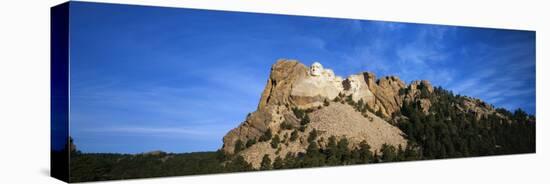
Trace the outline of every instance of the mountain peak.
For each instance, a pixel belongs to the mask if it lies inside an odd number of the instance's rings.
[[[408,85],[396,76],[387,76],[377,79],[374,73],[362,72],[348,76],[344,78],[335,74],[332,69],[324,67],[320,62],[315,62],[309,67],[296,60],[281,59],[272,65],[270,75],[256,111],[249,114],[245,121],[224,136],[222,150],[227,154],[236,154],[241,156],[254,167],[258,168],[262,159],[266,154],[272,161],[277,157],[283,158],[289,155],[293,156],[304,153],[312,143],[322,148],[326,146],[328,138],[346,138],[349,142],[349,147],[354,148],[363,142],[369,143],[371,151],[378,152],[384,144],[396,147],[405,147],[407,143],[404,133],[395,126],[400,119],[405,118],[400,112],[404,104],[416,104],[424,113],[428,113],[432,105],[430,96],[434,93],[434,88],[428,80],[415,80]],[[483,104],[465,98],[462,104],[456,104],[465,110],[473,110],[481,114],[495,113],[492,108],[486,108]]]

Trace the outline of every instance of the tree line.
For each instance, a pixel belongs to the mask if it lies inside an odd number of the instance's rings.
[[[322,147],[317,142],[318,133],[315,129],[308,134],[307,141],[307,150],[302,153],[289,153],[283,157],[279,156],[272,158],[267,155],[263,156],[259,170],[318,167],[416,160],[480,156],[525,153],[532,153],[536,152],[535,135],[536,121],[535,117],[518,108],[513,112],[500,108],[493,113],[485,115],[480,115],[473,111],[461,109],[456,105],[462,103],[466,97],[454,94],[437,86],[432,93],[428,93],[425,86],[419,85],[420,94],[419,98],[427,99],[432,103],[428,113],[423,112],[419,100],[408,103],[404,103],[399,111],[395,113],[390,117],[383,117],[398,119],[395,123],[404,133],[408,142],[406,147],[385,144],[378,150],[372,152],[369,144],[364,141],[357,145],[352,147],[346,137],[329,137],[327,145]],[[214,152],[176,153],[139,154],[83,153],[71,147],[70,168],[70,178],[72,182],[124,179],[218,173],[249,171],[256,170],[238,154],[229,155],[220,150]],[[296,141],[299,132],[304,132],[310,122],[309,113],[316,109],[308,109],[304,110],[292,108],[294,115],[300,120],[298,125],[293,125],[289,123],[281,123],[281,129],[294,130],[288,139],[275,135],[269,130],[257,140],[255,139],[244,142],[238,139],[235,144],[235,154],[259,142],[269,142],[272,148],[277,149],[284,140],[291,141]],[[365,112],[370,111],[382,117],[382,112],[375,112],[365,103],[361,100],[356,103],[348,96],[340,95],[332,101],[324,101],[322,106],[329,106],[331,102],[347,104],[352,106],[367,118],[372,118]]]
[[[432,104],[427,114],[421,111],[420,102],[406,103],[402,106],[400,113],[408,118],[403,118],[398,122],[398,126],[406,135],[409,145],[417,146],[420,151],[420,159],[431,159],[480,156],[525,153],[535,153],[535,127],[536,129],[535,117],[526,113],[520,109],[515,110],[513,113],[504,109],[496,109],[496,112],[486,115],[480,115],[473,111],[465,111],[458,108],[455,104],[459,104],[463,101],[465,97],[457,95],[440,87],[436,87],[432,95],[426,95]]]

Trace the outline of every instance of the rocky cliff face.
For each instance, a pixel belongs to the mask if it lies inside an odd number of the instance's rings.
[[[235,148],[235,144],[237,140],[245,142],[249,140],[257,140],[261,136],[269,129],[277,129],[277,125],[281,123],[283,119],[296,123],[295,118],[291,116],[289,107],[294,106],[302,100],[309,100],[307,99],[293,99],[290,94],[293,86],[297,81],[301,80],[307,76],[308,67],[294,60],[279,60],[272,66],[271,73],[261,97],[257,110],[249,114],[245,121],[238,127],[230,131],[223,139],[223,151],[230,154],[233,154]]]
[[[249,114],[245,121],[224,136],[222,150],[228,154],[237,154],[242,156],[257,169],[264,155],[269,155],[271,159],[304,153],[309,144],[308,136],[313,130],[319,134],[314,140],[323,149],[329,137],[348,138],[350,147],[356,147],[360,142],[365,141],[370,145],[373,152],[378,151],[383,144],[405,147],[407,142],[403,132],[393,125],[400,117],[400,109],[404,103],[417,103],[426,114],[431,106],[429,97],[435,90],[427,80],[415,81],[408,85],[395,76],[389,76],[376,79],[375,74],[367,72],[356,74],[345,78],[335,75],[333,71],[325,68],[317,62],[308,67],[295,60],[279,60],[272,66],[270,75],[256,111]],[[465,98],[462,104],[455,104],[459,107],[481,115],[495,112],[490,106],[471,98]],[[281,143],[274,146],[271,143],[274,138]]]

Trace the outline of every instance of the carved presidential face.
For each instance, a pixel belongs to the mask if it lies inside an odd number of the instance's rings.
[[[323,74],[326,78],[331,79],[333,79],[335,75],[334,76],[334,72],[330,69],[324,69]]]
[[[310,70],[310,75],[313,76],[320,76],[322,74],[323,68],[321,64],[317,62],[315,62],[311,65]]]
[[[349,78],[351,91],[355,91],[359,89],[360,85],[359,84],[359,80],[354,77],[351,77]]]

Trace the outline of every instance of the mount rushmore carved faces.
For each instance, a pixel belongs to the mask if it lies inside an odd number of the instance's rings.
[[[318,62],[315,62],[311,65],[310,70],[310,75],[313,76],[320,76],[322,74],[323,70],[323,66]]]

